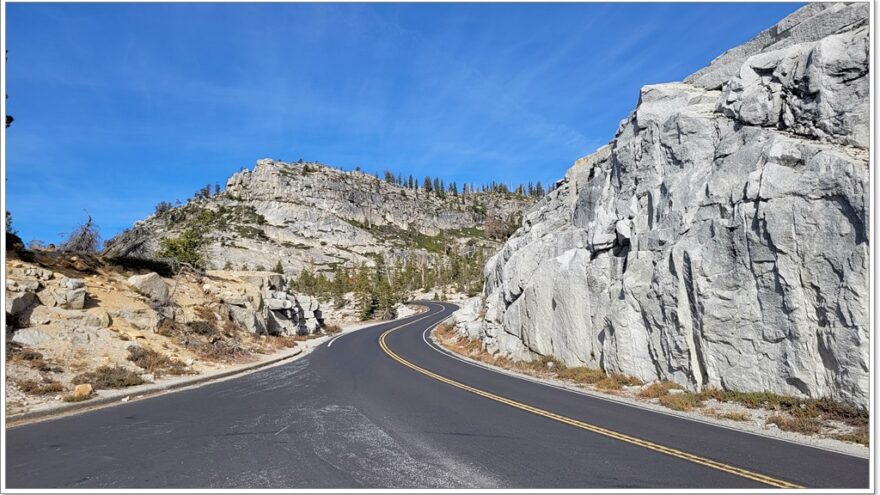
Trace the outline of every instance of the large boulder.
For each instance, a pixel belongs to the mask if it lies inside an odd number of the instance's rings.
[[[139,293],[147,297],[152,301],[158,304],[167,304],[170,295],[168,286],[162,277],[154,272],[146,274],[133,276],[128,279],[127,283]]]
[[[245,307],[231,305],[228,307],[231,320],[251,333],[260,334],[266,334],[266,324],[264,319],[257,312],[252,309]]]

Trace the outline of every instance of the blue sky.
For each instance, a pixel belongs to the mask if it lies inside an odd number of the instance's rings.
[[[151,213],[157,201],[189,198],[203,184],[224,183],[227,176],[265,156],[292,161],[302,158],[348,168],[437,176],[460,183],[554,181],[578,158],[606,143],[637,101],[641,85],[679,80],[709,63],[714,57],[754,36],[800,6],[792,3],[634,4],[7,4],[8,112],[17,119],[7,131],[7,207],[22,238],[52,242],[91,213],[107,238]]]

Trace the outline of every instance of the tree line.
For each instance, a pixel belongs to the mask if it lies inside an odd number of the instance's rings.
[[[434,299],[445,299],[445,287],[473,296],[479,294],[483,287],[483,267],[487,258],[486,250],[477,247],[471,254],[450,253],[447,257],[431,261],[410,259],[389,263],[380,258],[373,268],[364,264],[353,267],[337,266],[330,276],[307,269],[296,278],[290,280],[290,289],[315,296],[326,301],[332,301],[335,307],[340,308],[346,304],[345,294],[353,293],[359,317],[363,320],[374,318],[386,319],[393,317],[394,307],[405,300],[415,291],[434,291]]]
[[[458,183],[453,181],[447,184],[444,180],[437,177],[426,176],[421,181],[412,175],[405,177],[401,174],[395,174],[387,169],[384,173],[384,182],[406,189],[434,194],[440,197],[466,195],[477,193],[513,194],[525,197],[540,198],[545,194],[545,190],[541,182],[534,183],[520,184],[513,189],[506,184],[494,181],[480,186],[465,183],[459,188]]]

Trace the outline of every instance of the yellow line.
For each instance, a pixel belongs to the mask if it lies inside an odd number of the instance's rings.
[[[391,350],[385,342],[386,336],[405,325],[386,330],[379,338],[379,345],[386,354],[396,361],[418,372],[455,387],[504,404],[598,434],[655,451],[702,465],[778,488],[805,488],[802,486],[719,462],[710,459],[624,434],[519,402],[464,384],[422,368],[402,358]]]

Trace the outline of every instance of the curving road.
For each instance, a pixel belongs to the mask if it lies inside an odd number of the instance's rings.
[[[608,487],[705,488],[869,487],[869,460],[746,433],[642,409],[497,373],[448,355],[430,343],[424,334],[456,309],[452,304],[428,303],[429,312],[336,337],[300,360],[207,386],[40,423],[10,428],[6,432],[6,483],[8,488],[305,488],[393,487],[398,488],[599,488]]]

